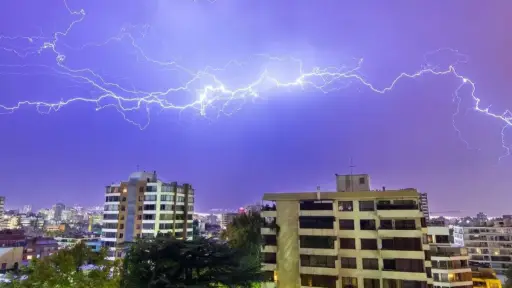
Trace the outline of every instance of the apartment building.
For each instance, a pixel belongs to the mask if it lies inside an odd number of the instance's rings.
[[[469,265],[469,256],[466,248],[457,246],[450,242],[450,232],[448,227],[432,227],[428,226],[428,240],[430,244],[430,250],[432,269],[432,275],[434,288],[451,287],[469,288],[473,287],[472,271]]]
[[[194,190],[190,184],[179,185],[175,182],[167,183],[158,179],[156,172],[135,172],[130,175],[128,181],[106,186],[102,233],[101,239],[104,246],[110,249],[110,257],[123,257],[125,243],[129,243],[140,237],[154,237],[158,233],[169,234],[179,239],[192,239],[193,235],[192,220],[194,208]]]
[[[265,194],[262,200],[272,202],[262,208],[262,216],[266,220],[262,232],[264,239],[262,263],[266,279],[266,287],[362,287],[366,288],[425,287],[432,287],[430,253],[427,238],[426,222],[419,207],[419,193],[413,189],[389,191],[358,191],[360,186],[355,186],[353,181],[342,181],[348,178],[337,174],[337,180],[342,180],[338,186],[343,192],[321,192]],[[367,175],[350,175],[349,179],[369,188]],[[347,182],[351,183],[352,191],[347,191]]]
[[[499,221],[482,227],[472,227],[454,226],[454,242],[460,246],[464,246],[468,249],[469,259],[471,266],[487,268],[492,268],[499,275],[503,275],[508,268],[512,265],[512,223],[508,222]]]

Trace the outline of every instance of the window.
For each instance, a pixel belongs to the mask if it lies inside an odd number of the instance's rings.
[[[338,201],[338,210],[341,211],[353,211],[353,201]]]
[[[124,229],[124,224],[120,224],[119,230],[120,228],[120,230]]]
[[[340,249],[355,249],[355,239],[353,238],[341,238],[339,239],[340,243]]]
[[[355,277],[342,277],[342,287],[357,287],[357,278]]]
[[[155,224],[153,223],[143,223],[142,225],[142,229],[147,230],[154,230]]]
[[[262,261],[263,263],[276,264],[277,262],[277,260],[276,253],[262,253]]]
[[[378,248],[377,243],[377,239],[360,239],[361,243],[361,250],[377,250]]]
[[[173,199],[172,200],[172,195],[161,195],[160,200],[163,201],[172,201]]]
[[[370,270],[379,270],[379,266],[378,259],[368,258],[364,258],[362,259],[363,265],[363,269]]]
[[[300,236],[299,239],[300,248],[326,249],[334,249],[334,244],[336,239],[335,237],[327,236]],[[272,236],[276,237],[275,235]],[[267,236],[269,235],[264,235]]]
[[[123,239],[122,238],[124,237],[123,233],[120,233],[119,236],[119,238]]]
[[[107,238],[116,238],[117,233],[115,232],[102,232],[102,237]]]
[[[426,228],[427,226],[427,222],[425,218],[423,216],[420,221],[421,221],[421,226],[422,228]]]
[[[360,230],[376,230],[376,227],[375,220],[367,220],[363,219],[361,220],[360,221]]]
[[[393,259],[383,259],[383,270],[390,271],[394,271],[396,268],[395,260]]]
[[[336,256],[331,256],[309,255],[300,255],[300,260],[301,266],[306,267],[320,267],[331,268],[335,268]]]
[[[146,192],[157,192],[157,186],[146,186]]]
[[[144,201],[156,201],[157,199],[157,195],[145,195],[144,197]],[[147,186],[150,187],[152,186]]]
[[[361,185],[365,184],[365,178],[364,177],[360,177],[359,180],[359,184]]]
[[[374,279],[364,278],[364,288],[380,288],[380,280],[378,279]]]
[[[263,235],[263,243],[264,245],[275,246],[277,245],[277,240],[276,235]],[[309,248],[307,247],[302,247],[301,245],[301,248]],[[302,242],[301,243],[302,245]]]
[[[342,268],[357,269],[357,265],[356,258],[346,257],[342,257],[340,258],[341,262],[341,266]]]
[[[426,273],[428,278],[432,278],[432,276],[431,267],[426,267],[425,270],[426,268]]]
[[[143,206],[143,210],[146,211],[154,211],[156,209],[156,205],[154,204],[147,204]]]
[[[395,259],[396,267],[396,271],[405,272],[425,272],[425,268],[424,261],[420,259]]]
[[[142,215],[137,215],[137,220],[141,220],[142,219]]]
[[[422,247],[421,238],[412,238],[398,237],[394,237],[396,238],[382,239],[382,249],[385,250],[389,250],[410,251],[423,251]]]
[[[299,227],[305,229],[332,229],[334,228],[334,224],[335,218],[332,216],[300,216],[299,219]]]
[[[102,226],[102,228],[107,229],[117,229],[118,224],[116,223],[103,223]]]
[[[385,230],[389,230],[393,229],[393,225],[392,220],[380,220],[380,225],[379,229]]]
[[[159,224],[159,229],[162,230],[168,230],[173,229],[173,224],[171,223],[163,223]]]
[[[395,229],[398,230],[415,230],[416,228],[416,221],[414,220],[395,220]]]
[[[342,230],[354,230],[354,220],[350,219],[340,219],[339,222],[339,229]]]
[[[143,220],[155,220],[155,214],[144,214],[143,216]]]
[[[331,288],[336,287],[338,278],[337,276],[318,275],[302,274],[300,275],[301,281],[301,286],[318,287],[324,287]]]
[[[375,209],[375,205],[374,201],[359,201],[359,211],[374,211]]]
[[[175,219],[173,217],[174,215],[172,214],[160,214],[160,220],[167,220],[167,221]],[[177,216],[179,215],[177,214],[175,215]]]
[[[160,206],[160,210],[163,211],[172,211],[173,209],[173,205],[165,204],[161,204]]]
[[[324,200],[320,201],[300,201],[299,206],[301,211],[302,210],[333,210],[333,201],[331,200]]]
[[[104,220],[117,220],[118,218],[118,214],[104,214],[103,217]]]

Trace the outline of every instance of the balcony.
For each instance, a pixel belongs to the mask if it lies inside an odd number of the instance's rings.
[[[417,204],[405,204],[377,203],[377,215],[381,218],[390,218],[388,219],[396,218],[400,219],[401,218],[419,218],[423,217],[423,215],[419,208]]]
[[[377,210],[418,210],[419,212],[419,206],[416,204],[404,204],[384,203],[377,203]]]

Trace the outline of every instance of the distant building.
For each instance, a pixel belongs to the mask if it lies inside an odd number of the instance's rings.
[[[32,206],[30,205],[24,205],[22,210],[21,213],[24,214],[28,214],[32,212]]]
[[[511,247],[512,239],[512,223],[506,220],[504,221],[497,221],[479,226],[473,226],[469,227],[461,226],[455,226],[453,235],[455,244],[467,247],[470,258],[469,261],[472,266],[486,268],[491,268],[495,270],[497,274],[503,275],[508,268],[512,265],[512,256],[509,252]]]
[[[123,257],[124,243],[134,241],[138,238],[154,237],[158,233],[168,233],[180,239],[193,239],[193,228],[192,223],[194,211],[194,190],[190,184],[179,185],[175,182],[168,183],[158,179],[156,172],[135,172],[130,175],[128,181],[110,185],[106,187],[102,231],[102,245],[110,249],[110,257]]]
[[[238,216],[239,214],[240,213],[235,213],[231,212],[229,213],[225,213],[221,214],[221,225],[222,229],[226,229],[229,224],[233,222],[234,218]]]
[[[262,268],[266,282],[263,287],[332,287],[426,287],[433,284],[430,268],[429,245],[425,245],[427,234],[426,222],[419,208],[420,196],[416,189],[408,189],[389,191],[370,191],[369,175],[336,175],[338,192],[309,192],[264,194],[263,201],[273,201],[275,205],[264,206],[261,213],[266,222],[261,230],[263,236],[262,261]]]
[[[0,273],[4,273],[7,271],[17,269],[21,264],[23,257],[23,252],[24,248],[22,247],[3,247],[1,248],[0,249]]]
[[[0,230],[7,229],[8,229],[8,219],[6,219],[4,218],[5,212],[5,197],[1,196],[0,197]]]
[[[65,207],[65,205],[61,203],[57,203],[52,207],[53,213],[53,217],[55,221],[61,221],[62,219],[62,212],[64,211]]]
[[[12,230],[7,229],[0,231],[0,247],[15,247],[24,246],[26,242],[25,239],[25,234],[23,230]]]
[[[59,247],[58,243],[55,239],[51,238],[43,237],[36,237],[34,238],[28,239],[24,250],[23,256],[23,260],[28,261],[34,259],[41,259],[46,257],[58,251]]]
[[[428,222],[430,218],[429,215],[428,197],[427,193],[420,193],[420,208],[424,215],[424,217]]]

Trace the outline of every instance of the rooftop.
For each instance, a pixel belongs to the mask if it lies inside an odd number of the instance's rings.
[[[419,195],[416,189],[403,189],[399,190],[373,191],[349,192],[309,192],[287,193],[265,193],[262,199],[267,201],[288,200],[319,200],[318,197],[320,200],[341,199],[366,199],[364,198],[373,199],[379,199],[412,198],[417,198]]]

